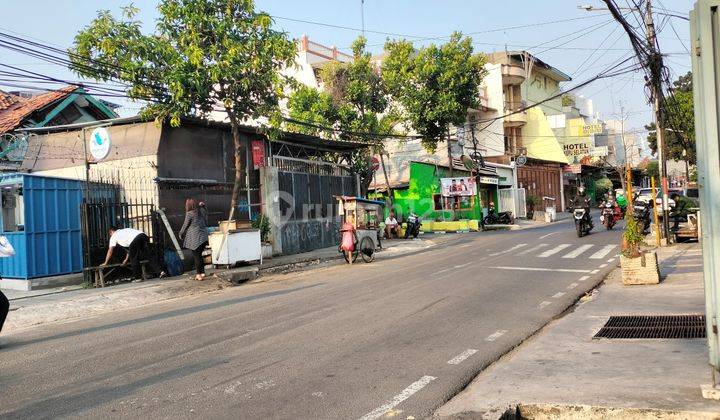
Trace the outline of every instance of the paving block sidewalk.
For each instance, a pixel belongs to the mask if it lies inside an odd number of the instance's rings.
[[[237,276],[245,278],[255,278],[257,270],[261,275],[279,272],[289,272],[322,263],[342,259],[336,247],[329,247],[301,254],[277,257],[265,260],[262,266],[250,266],[227,270],[208,269],[206,280],[202,282],[191,280],[192,273],[179,276],[136,283],[124,283],[103,288],[83,289],[77,286],[52,288],[26,292],[10,290],[2,290],[10,300],[10,312],[2,332],[11,332],[37,325],[86,317],[116,310],[135,307],[196,294],[214,292],[234,285],[228,281]],[[384,249],[378,253],[377,260],[423,251],[439,244],[450,241],[452,237],[434,236],[428,239],[383,241]],[[268,277],[260,277],[261,281]]]
[[[520,413],[522,418],[569,418],[720,418],[720,402],[702,399],[701,385],[710,383],[710,370],[705,339],[592,339],[594,335],[612,315],[704,314],[704,301],[701,252],[698,244],[678,244],[658,251],[664,281],[657,285],[643,286],[623,286],[619,269],[614,270],[599,289],[590,297],[583,299],[570,313],[555,321],[485,370],[462,392],[436,411],[437,417],[497,419],[507,412]]]

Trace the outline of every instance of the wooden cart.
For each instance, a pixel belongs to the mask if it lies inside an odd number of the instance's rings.
[[[380,223],[384,202],[364,199],[355,197],[341,196],[336,196],[339,206],[339,213],[342,219],[341,223],[345,223],[348,216],[353,215],[355,221],[354,225],[356,229],[357,242],[352,257],[354,262],[359,254],[365,263],[369,263],[373,261],[375,256],[375,252],[380,246],[379,235]],[[339,248],[340,252],[344,254],[346,260],[348,259],[347,255]]]

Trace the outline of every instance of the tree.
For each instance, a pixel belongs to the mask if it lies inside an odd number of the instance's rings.
[[[379,153],[384,172],[385,168],[382,142],[383,136],[391,134],[398,121],[397,116],[390,105],[385,85],[382,77],[371,61],[371,54],[365,50],[366,42],[365,37],[359,37],[353,44],[353,61],[346,63],[337,61],[329,62],[322,69],[319,75],[325,90],[321,91],[305,86],[301,86],[294,90],[288,101],[290,119],[314,122],[317,126],[332,127],[332,130],[291,123],[285,126],[289,129],[310,134],[318,134],[332,132],[337,139],[361,142],[373,142],[373,153]],[[363,190],[366,190],[372,178],[367,149],[354,153],[351,163],[354,169],[362,178]],[[385,171],[386,182],[389,190],[389,180]]]
[[[279,111],[278,104],[285,81],[279,70],[294,63],[295,45],[284,33],[271,29],[271,17],[263,12],[256,12],[253,0],[162,0],[158,8],[159,13],[154,34],[146,35],[141,32],[141,22],[135,19],[138,9],[131,6],[123,8],[122,20],[118,20],[108,11],[99,12],[98,17],[76,35],[74,45],[69,51],[72,62],[71,68],[80,75],[102,81],[123,81],[130,85],[127,95],[132,99],[148,101],[141,114],[161,120],[169,119],[171,126],[178,126],[183,116],[206,116],[218,107],[226,112],[230,122],[235,151],[235,175],[230,214],[231,219],[237,205],[240,188],[243,178],[241,155],[242,147],[239,128],[243,121],[276,115]]]
[[[667,154],[666,159],[679,160],[684,160],[692,165],[696,164],[695,130],[694,125],[694,110],[692,86],[692,73],[688,71],[686,75],[680,77],[673,83],[672,96],[666,97],[663,104],[664,113],[663,113],[666,130],[665,139]],[[657,143],[656,126],[654,122],[644,126],[649,132],[648,143],[653,153],[657,153]]]
[[[646,178],[650,179],[651,178],[655,178],[657,182],[660,178],[659,167],[659,162],[655,160],[656,161],[650,161],[648,162],[646,167],[643,172]]]
[[[448,42],[440,46],[432,44],[417,51],[411,42],[404,40],[387,42],[385,48],[387,55],[382,66],[382,74],[391,95],[401,106],[404,119],[408,120],[415,131],[423,137],[423,145],[427,150],[434,152],[438,144],[448,133],[451,125],[460,125],[466,122],[468,108],[478,108],[480,82],[485,74],[485,56],[473,54],[472,40],[468,37],[462,38],[461,34],[457,32],[452,34]]]

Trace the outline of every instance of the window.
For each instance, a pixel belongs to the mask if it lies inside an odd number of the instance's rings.
[[[4,187],[2,191],[2,214],[3,232],[14,232],[24,230],[24,203],[21,189],[9,187]]]

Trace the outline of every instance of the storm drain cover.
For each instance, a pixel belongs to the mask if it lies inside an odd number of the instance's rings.
[[[593,338],[626,339],[689,339],[706,337],[705,322],[705,315],[652,315],[648,316],[611,316],[602,329]]]

